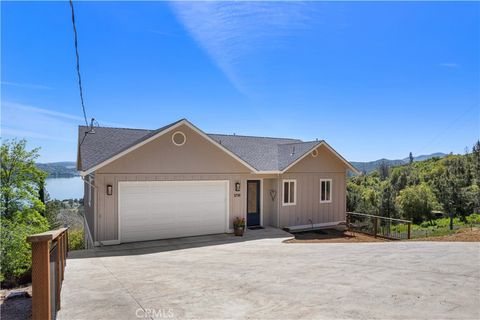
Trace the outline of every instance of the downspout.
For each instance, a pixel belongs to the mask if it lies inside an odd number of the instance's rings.
[[[277,177],[277,228],[280,228],[280,175],[278,172]]]
[[[92,179],[95,181],[94,175],[90,173],[85,176],[81,176],[82,180],[90,187],[94,188],[94,193],[92,194],[96,194],[97,188],[97,186],[96,186],[89,181]],[[94,210],[94,215],[93,213],[94,221],[94,225],[97,223],[97,202],[98,197],[94,196],[95,198],[93,210]],[[95,239],[98,239],[97,233],[98,231],[96,226],[94,226],[95,231]],[[88,230],[87,230],[90,235],[91,235],[90,229],[87,222],[87,224]],[[92,238],[92,245],[95,246],[95,242]],[[84,178],[88,176],[89,180]],[[84,212],[84,219],[86,219],[85,214]],[[84,202],[84,208],[85,206],[85,200]],[[88,200],[91,201],[91,199]]]

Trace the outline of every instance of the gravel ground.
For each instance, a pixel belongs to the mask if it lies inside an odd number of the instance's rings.
[[[32,298],[23,298],[5,299],[11,292],[26,291],[31,297],[32,291],[31,286],[27,286],[29,287],[18,288],[10,290],[0,290],[0,319],[18,320],[22,320],[31,319],[31,308]]]

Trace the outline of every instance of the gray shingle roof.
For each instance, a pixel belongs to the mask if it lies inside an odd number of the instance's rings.
[[[295,143],[299,143],[302,141],[297,139],[276,138],[245,136],[214,134],[209,134],[210,137],[221,144],[229,150],[258,170],[263,171],[270,171],[279,170],[279,145]]]
[[[207,135],[259,171],[276,171],[284,169],[321,142],[320,141],[304,142],[298,139],[245,136],[238,135],[208,134]],[[178,121],[156,130],[100,127],[94,127],[95,134],[84,134],[91,128],[84,126],[79,126],[79,159],[78,170],[85,171],[105,161],[119,153],[156,134],[176,124],[184,119]]]

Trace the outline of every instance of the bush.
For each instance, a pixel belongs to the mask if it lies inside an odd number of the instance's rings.
[[[76,230],[69,230],[68,233],[68,242],[69,250],[83,250],[85,245],[84,242],[84,234],[83,230],[78,229]]]
[[[472,226],[478,224],[480,224],[480,214],[472,214],[466,217],[466,219],[467,223]]]
[[[8,286],[17,285],[20,279],[29,276],[31,265],[31,248],[30,244],[26,242],[26,236],[47,231],[49,228],[48,222],[35,209],[27,209],[23,212],[16,212],[12,219],[1,218],[1,225],[0,235],[1,243],[1,258],[0,267],[1,265],[0,280],[4,285]]]
[[[396,199],[398,205],[404,219],[412,220],[415,223],[419,223],[426,220],[430,220],[433,218],[432,211],[440,208],[434,193],[426,183],[420,183],[422,184],[407,187],[400,192]]]

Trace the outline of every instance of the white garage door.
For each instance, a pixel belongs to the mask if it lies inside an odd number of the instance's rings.
[[[131,182],[119,182],[119,205],[120,227],[120,242],[128,242],[171,238],[221,233],[226,232],[228,209],[228,181],[133,181]]]

